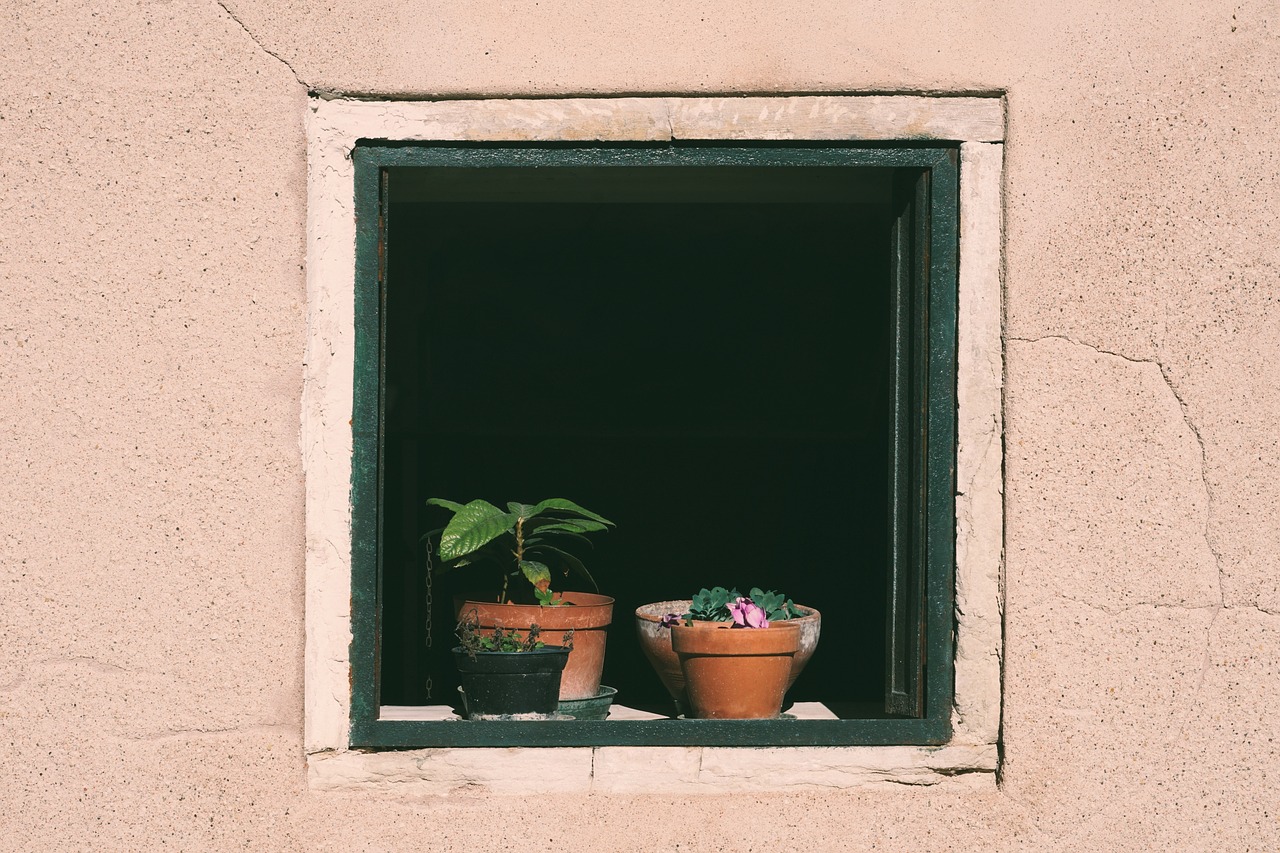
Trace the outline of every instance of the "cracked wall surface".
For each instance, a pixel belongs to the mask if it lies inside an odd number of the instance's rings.
[[[833,2],[654,4],[578,0],[557,4],[169,0],[115,4],[13,0],[0,10],[0,377],[0,636],[8,653],[0,658],[0,849],[473,849],[482,830],[491,849],[716,849],[1273,850],[1280,846],[1280,727],[1271,711],[1280,699],[1280,429],[1278,272],[1280,261],[1279,23],[1274,3],[1213,1],[1170,5]],[[1005,91],[1005,643],[1001,787],[700,796],[622,792],[548,795],[536,808],[462,779],[451,797],[425,797],[395,785],[366,796],[307,790],[302,744],[303,490],[298,434],[304,338],[305,112],[308,92],[403,96]]]

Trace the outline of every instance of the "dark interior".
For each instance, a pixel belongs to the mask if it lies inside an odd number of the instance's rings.
[[[427,497],[531,502],[565,496],[616,521],[616,529],[575,550],[616,605],[603,682],[619,689],[618,703],[667,713],[671,705],[636,643],[632,611],[645,602],[688,597],[702,585],[776,588],[823,612],[822,641],[789,700],[824,702],[845,717],[879,716],[883,698],[887,562],[889,186],[884,170],[819,167],[757,168],[600,167],[575,169],[404,169],[391,172],[385,313],[381,704],[452,704],[457,680],[450,657],[453,593],[483,589],[493,581],[460,571],[434,580],[430,649],[423,531],[446,523],[448,512],[425,507]],[[560,588],[591,589],[573,578],[558,578]]]

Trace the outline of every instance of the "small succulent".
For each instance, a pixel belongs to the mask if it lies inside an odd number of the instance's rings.
[[[695,621],[731,622],[733,628],[767,628],[771,621],[787,620],[804,615],[785,594],[770,590],[766,592],[757,587],[751,589],[749,596],[744,596],[736,589],[715,588],[704,588],[694,595],[688,612],[684,614],[667,614],[661,621],[662,626],[671,627],[682,622],[688,625]]]

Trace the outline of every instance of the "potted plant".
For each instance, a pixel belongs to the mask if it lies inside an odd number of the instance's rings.
[[[602,692],[600,681],[605,652],[605,629],[611,622],[614,599],[599,594],[597,585],[581,560],[563,546],[572,541],[586,541],[586,535],[606,531],[613,522],[568,500],[554,497],[535,504],[508,503],[505,511],[486,501],[478,499],[462,504],[433,497],[427,503],[451,511],[454,515],[445,527],[427,534],[428,539],[439,532],[437,573],[486,564],[498,567],[502,588],[487,598],[470,594],[454,602],[458,613],[475,611],[480,628],[528,631],[535,623],[548,635],[571,630],[575,632],[574,646],[560,683],[561,700],[592,700]],[[576,571],[597,593],[556,591],[552,589],[552,565],[568,574]]]
[[[737,589],[716,588],[700,590],[692,599],[662,601],[642,606],[636,610],[636,622],[642,649],[675,702],[677,713],[689,717],[704,716],[693,703],[687,683],[687,663],[675,647],[678,626],[686,629],[751,625],[762,614],[769,627],[785,623],[798,631],[796,651],[782,654],[787,660],[786,680],[777,699],[779,707],[769,709],[764,716],[775,716],[780,708],[782,697],[798,677],[816,649],[821,627],[821,615],[816,609],[797,605],[780,593],[753,588],[748,596],[742,596]],[[736,636],[710,638],[719,643],[735,643],[745,649],[747,638]],[[763,635],[749,641],[759,644],[766,643]],[[693,655],[692,647],[685,645],[686,655]],[[694,669],[705,668],[705,663],[694,663]]]
[[[521,715],[553,715],[557,709],[561,676],[573,646],[572,631],[565,633],[562,646],[549,646],[542,641],[540,626],[534,625],[524,633],[497,627],[487,631],[481,628],[476,612],[470,611],[458,624],[457,636],[460,644],[452,650],[460,675],[467,716],[472,720]]]

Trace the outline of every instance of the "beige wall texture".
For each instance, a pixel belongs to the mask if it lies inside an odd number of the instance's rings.
[[[0,849],[736,850],[1274,850],[1280,847],[1280,525],[1279,389],[1280,292],[1280,13],[1270,0],[1172,2],[722,2],[335,0],[321,4],[275,0],[9,0],[0,7],[0,694]],[[1006,93],[1006,588],[1003,759],[998,786],[885,786],[872,790],[695,796],[562,795],[520,800],[464,787],[448,797],[308,791],[302,745],[303,481],[298,441],[305,332],[305,115],[309,92],[393,97],[856,92]]]

